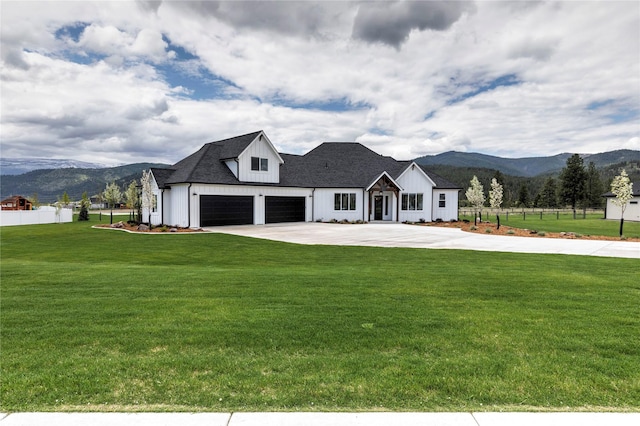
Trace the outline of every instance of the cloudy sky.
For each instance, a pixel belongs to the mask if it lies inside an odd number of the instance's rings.
[[[281,152],[302,154],[324,141],[358,141],[380,153],[402,160],[453,150],[512,157],[545,156],[565,152],[593,153],[623,148],[640,149],[640,1],[510,1],[322,2],[300,1],[50,1],[21,1],[1,1],[1,157],[40,157],[72,159],[111,164],[147,161],[174,163],[208,142],[263,129]]]

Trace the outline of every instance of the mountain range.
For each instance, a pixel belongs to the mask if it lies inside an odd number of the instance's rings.
[[[37,201],[41,203],[51,203],[57,201],[66,191],[72,201],[81,199],[83,192],[87,192],[88,196],[93,196],[105,190],[107,184],[114,182],[124,190],[133,180],[139,181],[143,170],[147,170],[151,167],[168,167],[164,164],[148,163],[137,163],[117,167],[40,169],[17,175],[0,175],[0,199],[13,195],[21,195],[29,199],[37,197]]]
[[[165,164],[138,163],[115,167],[64,160],[38,159],[1,159],[0,200],[12,195],[21,195],[31,199],[35,193],[40,203],[54,202],[66,192],[72,200],[79,200],[85,190],[90,197],[102,192],[108,184],[115,181],[123,189],[134,180],[139,180],[143,171],[153,167],[169,167]],[[529,185],[531,193],[535,193],[542,185],[547,176],[557,175],[566,165],[566,161],[572,154],[567,153],[544,157],[535,157],[511,159],[477,153],[468,153],[451,151],[440,154],[415,158],[416,163],[429,166],[429,168],[462,188],[467,188],[472,175],[477,175],[485,187],[489,186],[490,178],[497,169],[509,178],[506,189],[514,193],[521,184]],[[640,180],[640,151],[632,150],[617,150],[603,153],[582,155],[585,167],[593,161],[605,182],[618,173],[619,167],[625,167],[632,180]],[[14,174],[21,168],[30,171]]]
[[[498,170],[504,174],[513,176],[532,177],[543,174],[558,173],[566,166],[566,160],[574,154],[566,153],[545,157],[507,158],[498,157],[484,154],[451,151],[439,154],[420,157],[415,159],[416,163],[424,165],[444,165],[458,167],[468,167]],[[636,161],[640,161],[640,151],[630,150],[617,150],[613,151],[595,154],[581,154],[586,167],[592,161],[598,169],[614,164]]]
[[[99,168],[104,168],[109,167],[102,164],[66,159],[32,158],[27,159],[17,158],[0,158],[0,175],[17,175],[29,172],[30,171],[42,169],[80,168],[88,169]]]

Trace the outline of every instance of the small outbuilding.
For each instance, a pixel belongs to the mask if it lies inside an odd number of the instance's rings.
[[[27,199],[21,196],[12,196],[5,199],[0,202],[1,206],[1,210],[32,210],[32,203]]]
[[[640,221],[640,182],[634,182],[632,187],[633,193],[632,199],[628,201],[624,214],[624,219],[631,221]],[[621,207],[612,202],[617,198],[612,192],[608,192],[603,195],[606,199],[605,219],[620,220],[621,216]]]

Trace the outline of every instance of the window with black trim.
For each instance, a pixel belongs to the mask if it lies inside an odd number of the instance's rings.
[[[266,158],[255,157],[251,157],[251,170],[254,171],[268,171],[268,159]]]
[[[356,193],[334,193],[334,210],[356,210]]]
[[[403,210],[423,210],[423,193],[407,193],[402,195],[402,199],[401,208]]]
[[[439,207],[441,208],[445,208],[446,206],[446,194],[442,193],[440,193],[439,196]]]

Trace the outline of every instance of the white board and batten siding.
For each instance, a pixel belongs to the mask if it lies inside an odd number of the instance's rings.
[[[433,190],[432,213],[432,220],[434,221],[440,219],[444,221],[458,220],[458,189],[440,189],[436,188]],[[444,195],[444,200],[441,200],[441,195]]]
[[[364,192],[362,188],[317,188],[313,193],[313,204],[314,208],[313,221],[319,221],[328,222],[334,219],[339,221],[346,220],[350,221],[367,220],[364,216],[364,212],[368,207],[368,194]],[[355,194],[356,198],[355,210],[343,209],[335,210],[335,194]]]
[[[400,194],[399,213],[399,221],[402,222],[406,221],[417,222],[422,220],[427,221],[432,221],[431,210],[434,184],[418,166],[412,167],[410,166],[396,181],[403,189]],[[423,198],[422,209],[418,210],[402,210],[402,194],[423,194]]]
[[[265,140],[255,139],[238,158],[238,179],[242,182],[271,183],[279,183],[279,178],[280,160],[278,156]],[[255,170],[251,170],[251,157],[256,157],[262,159],[266,158],[268,161],[268,171]]]

